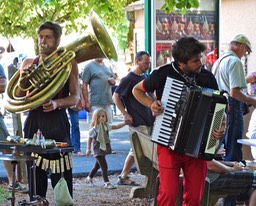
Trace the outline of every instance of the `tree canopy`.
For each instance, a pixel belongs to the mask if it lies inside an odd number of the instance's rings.
[[[107,27],[113,29],[115,35],[119,43],[119,47],[124,50],[128,43],[127,35],[129,31],[129,26],[131,26],[126,18],[123,8],[129,4],[137,0],[61,0],[0,0],[0,16],[1,14],[0,23],[0,35],[9,39],[18,36],[25,38],[31,38],[36,39],[36,28],[45,21],[54,21],[59,23],[63,28],[63,33],[67,35],[73,32],[81,32],[86,29],[88,23],[86,20],[89,14],[89,11],[92,9],[100,16]],[[184,11],[189,8],[199,6],[198,0],[164,0],[163,10],[169,12],[173,11],[175,7]]]
[[[127,33],[129,24],[122,9],[126,5],[132,2],[132,0],[129,1],[125,0],[113,0],[109,1],[95,0],[28,0],[2,0],[0,3],[0,12],[1,16],[0,21],[0,33],[3,37],[10,38],[17,36],[36,39],[36,28],[45,21],[54,21],[59,23],[63,28],[63,33],[67,35],[73,32],[81,32],[85,30],[88,24],[87,20],[90,10],[93,9],[100,17],[106,26],[112,29],[116,32],[116,37],[120,31]]]

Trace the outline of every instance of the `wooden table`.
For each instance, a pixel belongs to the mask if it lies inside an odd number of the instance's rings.
[[[25,152],[29,152],[27,153],[33,152],[41,154],[58,153],[67,152],[71,152],[73,151],[73,147],[56,147],[49,149],[42,148],[41,146],[28,145],[17,143],[5,142],[1,142],[0,140],[0,150],[13,150],[15,146],[17,151]]]
[[[63,153],[73,152],[73,147],[56,147],[49,149],[42,148],[41,146],[27,145],[18,143],[6,142],[0,142],[0,150],[14,150],[14,149],[19,152],[32,153],[32,152],[40,154],[46,154]],[[27,178],[28,178],[29,186],[29,193],[30,201],[33,201],[34,197],[34,178],[35,173],[32,171],[27,174],[29,174]],[[27,168],[34,168],[34,161],[28,160],[26,160],[27,164]]]
[[[256,139],[239,139],[238,138],[237,143],[243,144],[249,146],[256,146]]]

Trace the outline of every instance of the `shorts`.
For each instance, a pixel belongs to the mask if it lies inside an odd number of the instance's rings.
[[[137,131],[147,135],[150,135],[151,131],[151,127],[149,127],[145,125],[140,125],[142,126],[134,127],[130,127],[132,128],[137,130]],[[132,148],[130,148],[130,150],[128,154],[130,156],[134,156]]]

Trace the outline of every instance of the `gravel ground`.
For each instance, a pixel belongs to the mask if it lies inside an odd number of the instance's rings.
[[[153,199],[147,198],[139,199],[141,198],[130,198],[130,193],[132,186],[122,186],[116,185],[117,180],[118,178],[118,174],[109,176],[110,181],[113,185],[117,186],[117,189],[103,189],[103,180],[101,176],[94,177],[94,186],[88,185],[85,182],[85,178],[74,178],[73,183],[73,194],[74,198],[75,206],[152,206]],[[130,177],[142,186],[145,180],[145,177],[139,174],[135,173],[130,173]],[[15,193],[15,206],[18,205],[19,201],[25,200],[29,201],[29,198],[27,194]],[[50,206],[54,206],[53,190],[50,185],[48,188],[47,199]],[[2,206],[12,205],[11,204],[10,200],[0,204]],[[1,186],[4,187],[3,183]],[[8,195],[11,196],[11,193]]]
[[[104,184],[102,176],[96,176],[93,180],[94,186],[86,184],[84,177],[80,178],[73,178],[73,190],[74,202],[75,202],[74,206],[153,206],[154,204],[153,198],[130,198],[130,193],[133,186],[121,186],[116,184],[118,178],[118,174],[109,176],[110,182],[118,188],[116,189],[104,189],[102,184]],[[135,172],[130,174],[131,179],[135,181],[141,185],[144,185],[145,177]],[[18,202],[24,200],[29,201],[29,195],[20,193],[15,193],[15,206],[19,206]],[[47,195],[47,199],[49,203],[49,206],[55,206],[54,202],[53,191],[49,183]],[[11,201],[9,200],[4,201],[6,202],[0,203],[0,206],[6,206],[11,205]],[[223,206],[222,199],[219,199],[218,203],[214,206]],[[5,184],[1,182],[0,187],[6,188]],[[11,197],[11,191],[8,196]],[[40,204],[35,206],[41,206]],[[8,189],[5,190],[8,191]]]

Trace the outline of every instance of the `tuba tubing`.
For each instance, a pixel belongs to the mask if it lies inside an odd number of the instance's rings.
[[[78,64],[79,63],[96,58],[107,58],[112,61],[117,61],[117,53],[112,41],[104,25],[98,15],[94,11],[90,11],[89,20],[89,24],[83,35],[71,43],[64,47],[59,48],[46,58],[28,74],[25,76],[25,80],[29,82],[29,86],[25,88],[21,88],[19,81],[23,81],[24,79],[19,80],[20,73],[19,69],[12,77],[7,85],[5,106],[6,110],[12,113],[17,113],[26,112],[37,108],[54,97],[64,86],[68,79],[71,71],[71,62],[74,58]],[[15,95],[18,88],[26,91],[26,95],[19,97]],[[56,58],[52,58],[56,53],[60,55]]]

